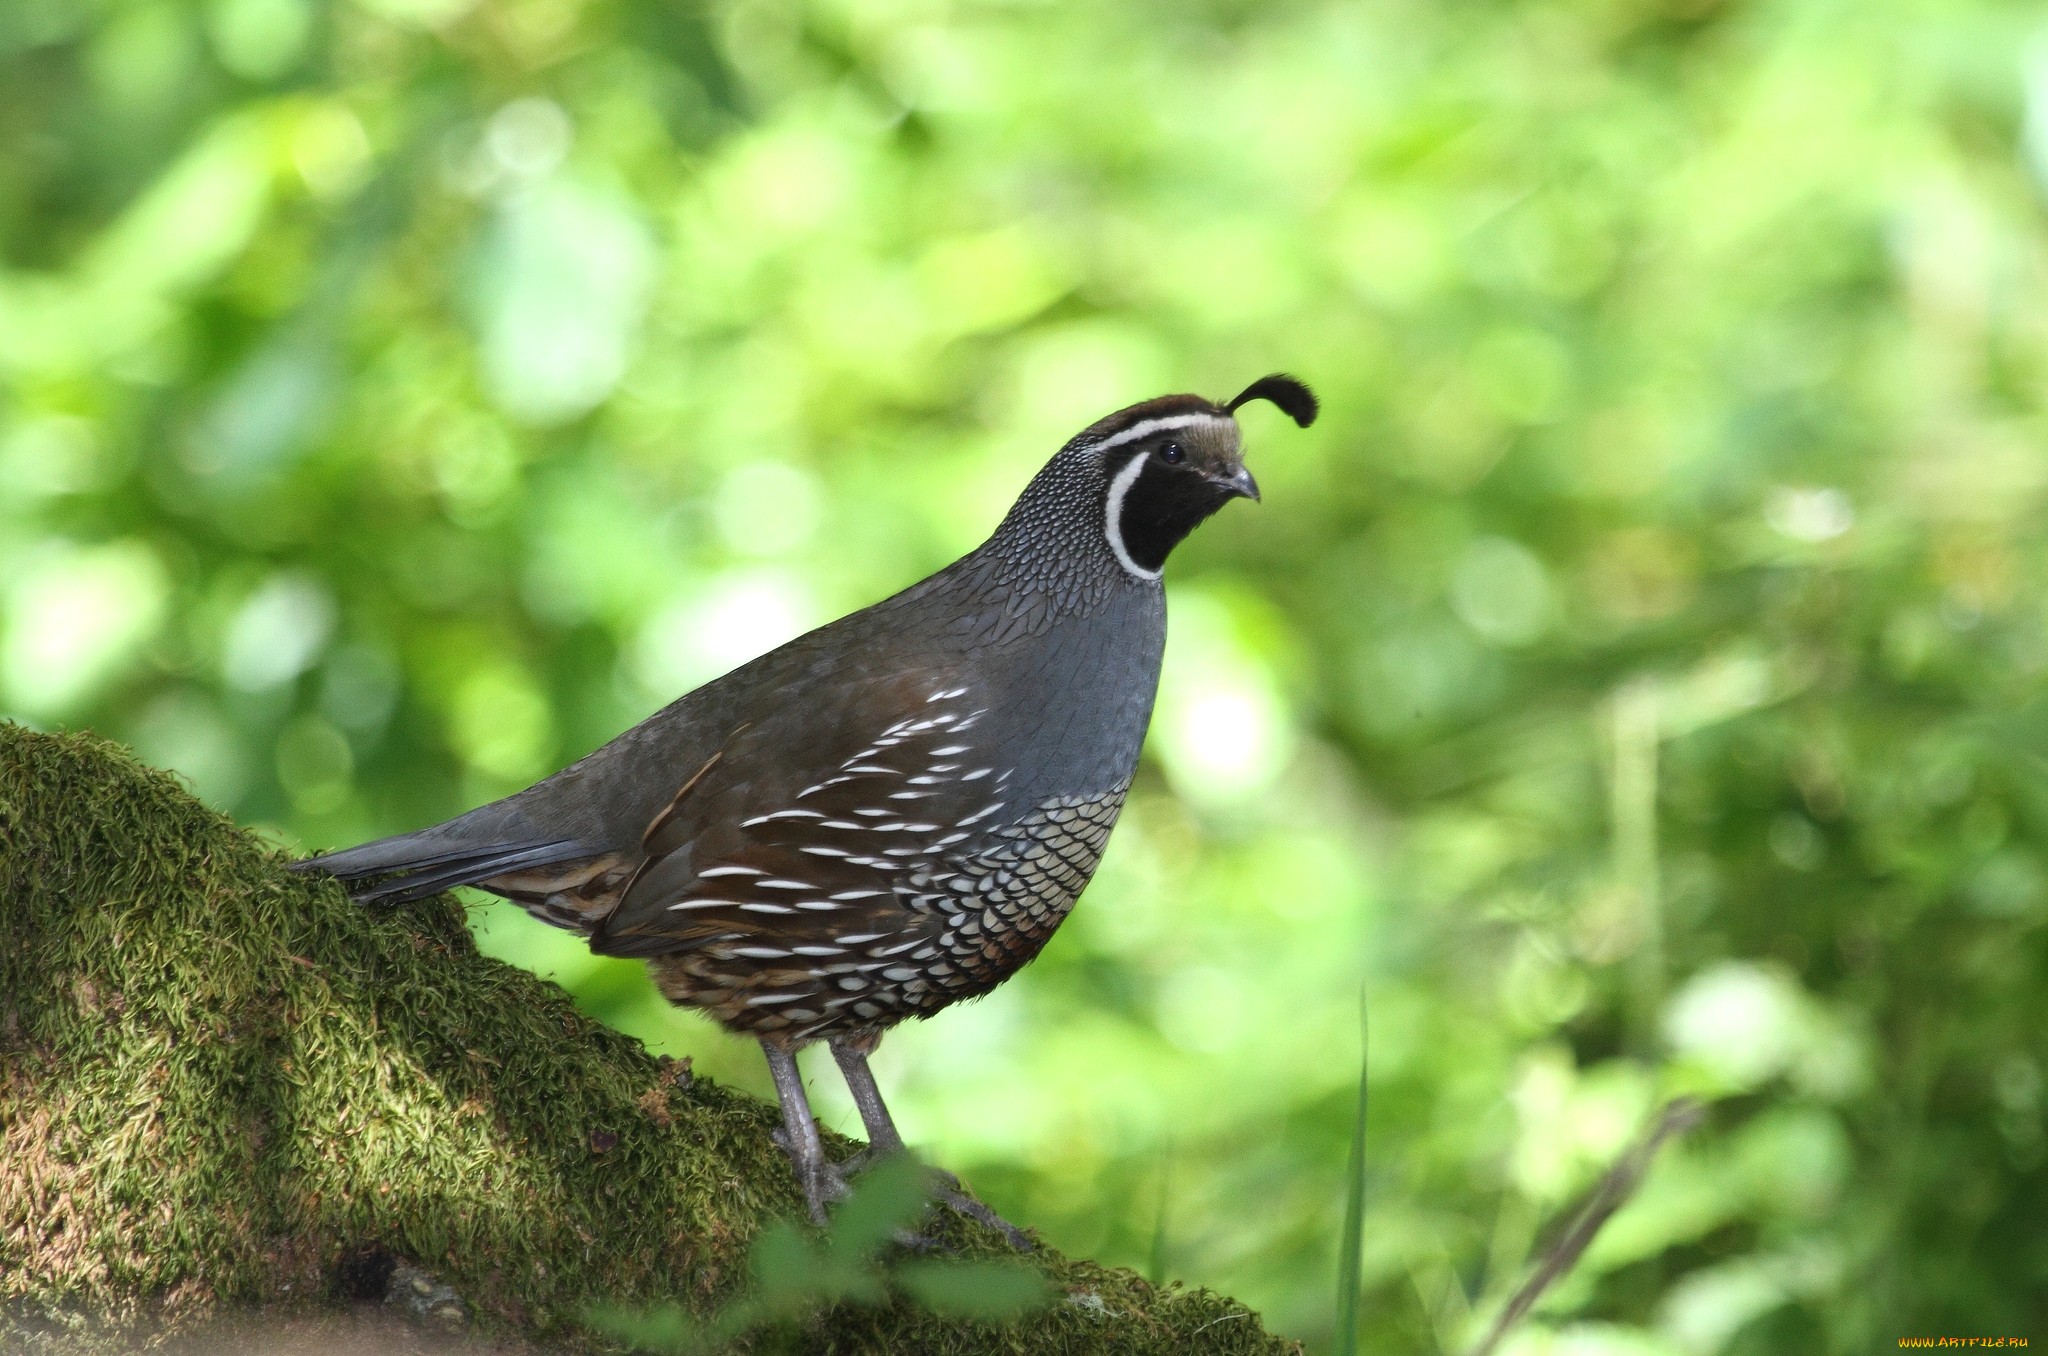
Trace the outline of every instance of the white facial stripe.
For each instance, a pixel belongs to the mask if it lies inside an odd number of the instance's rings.
[[[1095,451],[1105,451],[1157,433],[1204,423],[1235,423],[1231,416],[1200,413],[1162,417],[1142,421],[1093,446]]]
[[[1105,533],[1108,544],[1119,564],[1134,577],[1148,582],[1159,580],[1161,571],[1142,569],[1130,555],[1124,543],[1120,523],[1122,507],[1127,493],[1144,468],[1150,453],[1140,452],[1130,458],[1128,464],[1117,473],[1110,486],[1106,502]],[[1170,421],[1151,421],[1161,423]]]

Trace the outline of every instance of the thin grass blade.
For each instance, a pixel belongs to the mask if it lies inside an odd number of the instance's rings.
[[[1346,1207],[1342,1228],[1336,1298],[1336,1329],[1334,1350],[1338,1356],[1356,1356],[1360,1313],[1360,1282],[1366,1182],[1366,1129],[1368,1105],[1368,1072],[1367,1039],[1369,1031],[1366,997],[1362,988],[1360,998],[1360,1075],[1348,1162]]]

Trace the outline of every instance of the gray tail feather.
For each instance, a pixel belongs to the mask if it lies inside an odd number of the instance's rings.
[[[351,899],[361,903],[402,903],[424,898],[454,886],[477,882],[510,871],[592,856],[591,849],[575,840],[451,844],[445,835],[433,829],[397,836],[293,863],[293,871],[327,873],[347,883]],[[368,887],[356,884],[369,878],[383,878]]]

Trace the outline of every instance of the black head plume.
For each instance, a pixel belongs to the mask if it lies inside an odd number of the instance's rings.
[[[1288,374],[1276,373],[1259,378],[1221,408],[1233,414],[1238,407],[1252,400],[1265,400],[1277,406],[1299,426],[1306,428],[1314,422],[1319,410],[1319,402],[1307,385]]]

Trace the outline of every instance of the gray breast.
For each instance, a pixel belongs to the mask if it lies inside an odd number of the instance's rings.
[[[1008,654],[989,657],[984,703],[989,709],[983,734],[987,752],[1010,772],[1011,823],[1063,797],[1092,796],[1128,785],[1137,762],[1155,697],[1164,638],[1164,595],[1155,588],[1128,588],[1091,615],[1065,619]]]

